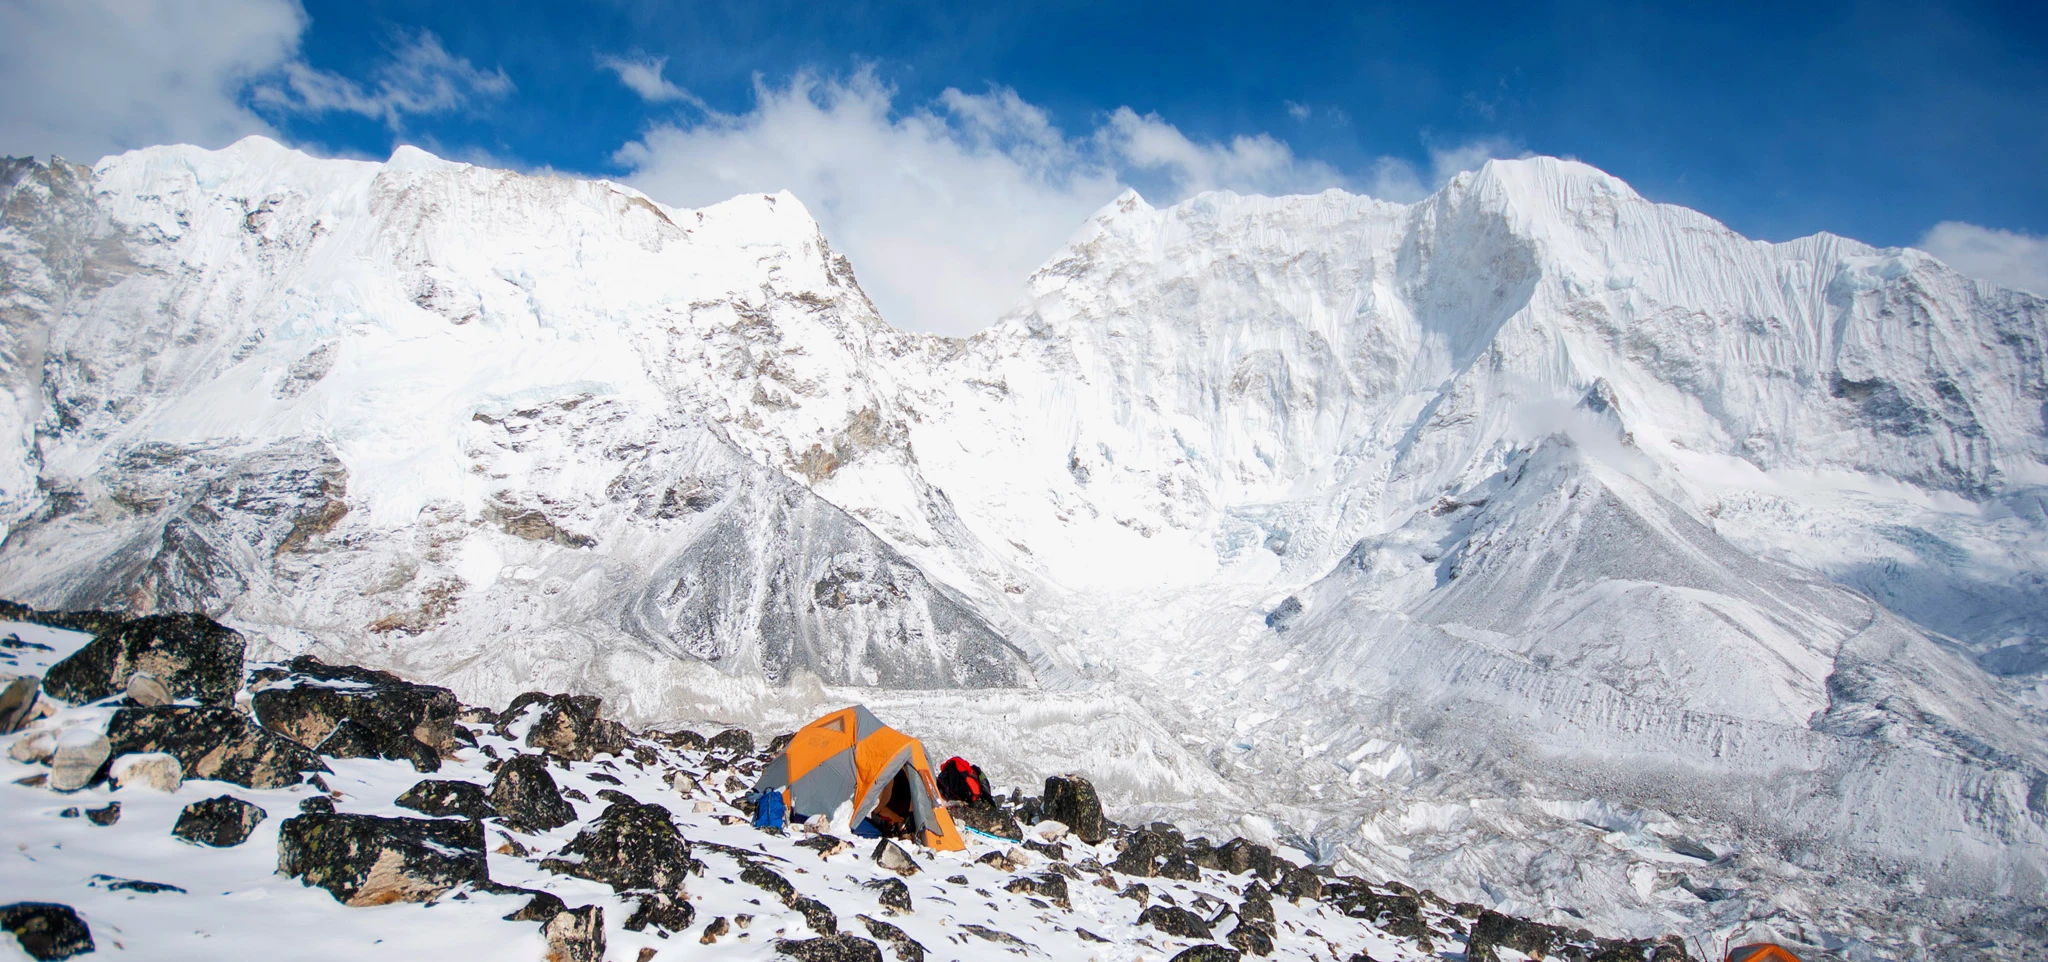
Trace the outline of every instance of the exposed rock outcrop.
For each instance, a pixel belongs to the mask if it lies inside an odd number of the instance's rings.
[[[70,906],[56,903],[22,902],[0,906],[0,929],[11,933],[24,951],[39,962],[50,962],[94,952],[96,947],[88,926]]]
[[[488,883],[482,824],[469,820],[396,818],[340,813],[306,813],[286,820],[280,828],[278,872],[329,891],[336,900],[350,906],[431,901],[459,885]]]
[[[172,835],[188,841],[212,847],[232,847],[243,843],[267,815],[263,809],[249,802],[226,794],[187,805],[182,811],[172,831]]]
[[[307,773],[330,771],[317,755],[287,739],[274,735],[233,709],[210,706],[169,705],[150,708],[132,708],[116,711],[106,731],[114,754],[163,752],[178,759],[185,778],[215,779],[257,789],[277,788],[299,783]]]
[[[520,755],[504,761],[498,769],[490,788],[488,801],[508,826],[520,831],[545,831],[567,824],[576,818],[576,812],[565,799],[548,771],[544,756]]]
[[[202,615],[178,613],[115,620],[89,644],[49,668],[42,682],[46,693],[77,705],[124,693],[133,674],[146,671],[175,698],[194,698],[209,704],[228,705],[241,686],[246,643],[240,634]]]

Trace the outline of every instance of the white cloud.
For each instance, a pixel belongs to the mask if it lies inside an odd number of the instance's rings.
[[[1946,221],[1936,225],[1925,233],[1915,246],[1935,255],[1958,272],[2008,287],[2048,296],[2048,238],[2006,230],[1987,228],[1959,221]]]
[[[308,18],[295,0],[12,0],[0,4],[0,110],[0,152],[60,155],[89,164],[109,153],[153,144],[183,142],[219,147],[252,133],[274,134],[268,123],[241,103],[239,96],[253,78],[272,72],[291,59]]]
[[[702,100],[665,78],[663,72],[668,57],[624,57],[600,55],[597,62],[599,66],[614,73],[623,84],[649,103],[682,102],[709,112],[709,108]]]
[[[401,129],[405,115],[444,113],[466,107],[476,100],[505,96],[514,86],[502,69],[481,70],[467,59],[449,53],[433,33],[424,31],[404,39],[393,52],[391,59],[375,67],[368,89],[350,78],[314,68],[299,59],[283,64],[281,80],[259,85],[251,92],[254,102],[265,108],[294,113],[347,112],[380,119],[393,131]]]
[[[700,107],[701,120],[660,120],[614,155],[631,172],[627,180],[666,203],[701,207],[741,193],[789,190],[816,215],[832,243],[852,259],[864,287],[890,321],[907,329],[965,335],[980,330],[1018,302],[1025,280],[1095,211],[1128,186],[1139,185],[1154,203],[1173,203],[1195,192],[1218,189],[1274,195],[1342,187],[1401,201],[1418,199],[1462,164],[1502,152],[1501,145],[1438,152],[1427,176],[1405,161],[1383,158],[1363,181],[1295,153],[1287,144],[1263,133],[1219,142],[1193,139],[1163,118],[1120,107],[1085,134],[1064,132],[1040,109],[1003,87],[978,95],[949,88],[930,104],[898,106],[894,90],[865,70],[843,80],[800,73],[781,86],[757,80],[752,109],[726,115]],[[643,58],[600,62],[650,102],[695,102],[661,76],[661,61]]]
[[[1290,117],[1297,121],[1306,121],[1313,115],[1313,108],[1308,105],[1289,100],[1283,102]]]

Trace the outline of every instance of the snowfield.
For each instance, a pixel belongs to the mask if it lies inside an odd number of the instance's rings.
[[[967,340],[908,334],[885,323],[795,196],[749,195],[700,210],[670,209],[624,186],[475,168],[402,147],[386,164],[318,160],[253,137],[223,151],[154,147],[83,166],[8,161],[0,180],[0,596],[42,608],[209,612],[247,634],[255,656],[373,665],[493,705],[529,690],[592,692],[632,725],[735,724],[769,735],[854,701],[1013,786],[1078,770],[1128,824],[1152,819],[1283,846],[1349,873],[1608,935],[1776,936],[1848,958],[2017,958],[2048,949],[2048,301],[1960,276],[1926,254],[1825,235],[1765,244],[1569,160],[1494,161],[1411,206],[1340,193],[1274,198],[1210,194],[1157,210],[1130,193],[1102,209],[1031,280],[1031,305]],[[192,862],[189,891],[267,892],[287,913],[325,899],[238,853],[216,875]],[[20,843],[85,879],[109,831],[40,817]],[[1057,957],[1154,958],[1126,941],[1080,946],[1046,923],[1023,937]],[[350,910],[411,918],[474,915],[511,957],[538,953],[469,905]],[[753,845],[675,799],[686,835]],[[97,893],[109,918],[164,911],[143,895]],[[347,762],[371,807],[406,787]],[[75,805],[4,785],[11,813]],[[136,855],[183,864],[170,838]],[[143,803],[120,826],[171,817]],[[357,929],[325,921],[339,954]],[[901,924],[935,950],[948,935]]]

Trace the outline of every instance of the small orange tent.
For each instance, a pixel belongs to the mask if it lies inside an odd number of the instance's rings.
[[[1726,962],[1802,962],[1797,956],[1782,946],[1772,943],[1757,943],[1740,946],[1729,950]]]
[[[884,805],[911,830],[913,838],[936,850],[964,850],[964,841],[944,808],[934,803],[938,793],[931,767],[921,742],[885,725],[865,707],[856,705],[824,715],[795,732],[785,750],[763,772],[753,788],[756,793],[782,790],[787,810],[798,817],[832,814],[844,803],[852,802],[851,823],[857,824]]]

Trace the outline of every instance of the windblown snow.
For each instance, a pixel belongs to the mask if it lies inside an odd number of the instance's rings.
[[[1,178],[0,596],[43,607],[206,611],[242,629],[273,659],[302,653],[383,667],[493,705],[529,689],[590,691],[629,722],[724,720],[777,731],[855,699],[1012,785],[1066,769],[1088,773],[1125,821],[1157,815],[1274,841],[1368,878],[1395,879],[1514,913],[1639,936],[1773,931],[1856,958],[1950,955],[1988,946],[2048,948],[2048,595],[2048,301],[1960,276],[1927,254],[1824,235],[1765,244],[1568,160],[1494,161],[1410,206],[1341,193],[1275,198],[1207,194],[1161,210],[1128,193],[1100,211],[1031,280],[1031,305],[969,340],[903,333],[884,322],[795,196],[749,195],[697,211],[666,207],[622,185],[482,170],[403,147],[385,164],[321,160],[254,138],[222,151],[157,147],[82,166],[9,161]]]

